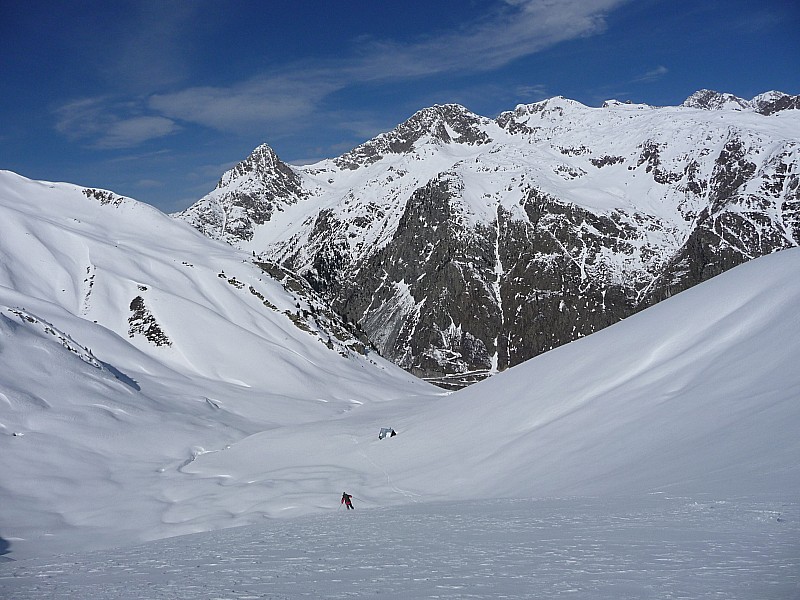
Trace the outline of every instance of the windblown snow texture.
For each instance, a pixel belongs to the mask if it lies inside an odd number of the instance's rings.
[[[438,503],[359,512],[357,516],[339,513],[264,523],[248,527],[181,537],[125,548],[0,564],[0,588],[16,600],[60,599],[109,600],[166,600],[206,598],[246,599],[345,598],[349,597],[479,599],[578,598],[584,600],[631,598],[712,598],[779,600],[796,597],[800,572],[796,540],[799,533],[796,503],[742,500],[733,502],[712,497],[686,498],[656,494],[633,502],[590,498],[549,500],[487,500],[480,502]]]

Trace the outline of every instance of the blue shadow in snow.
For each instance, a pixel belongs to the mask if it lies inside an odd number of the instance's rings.
[[[105,368],[113,374],[118,380],[132,388],[137,391],[141,391],[141,389],[137,382],[133,379],[120,371],[112,365],[103,361],[99,361],[102,365]]]
[[[9,557],[3,556],[10,553],[10,542],[4,538],[0,537],[0,562],[14,560]]]

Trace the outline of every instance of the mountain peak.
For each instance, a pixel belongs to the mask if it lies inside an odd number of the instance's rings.
[[[428,123],[438,120],[443,120],[455,123],[467,116],[479,118],[462,105],[454,103],[448,103],[446,104],[435,104],[431,106],[423,108],[417,111],[405,121],[397,127],[401,127],[411,123]]]
[[[733,110],[741,110],[751,108],[751,103],[746,100],[729,93],[724,93],[706,89],[702,89],[697,91],[687,98],[681,105],[683,107],[704,109],[709,110],[720,110],[724,109]]]
[[[400,154],[410,152],[421,142],[430,142],[436,145],[455,143],[462,144],[477,145],[489,143],[491,139],[484,129],[491,121],[487,118],[476,115],[460,104],[438,104],[420,110],[389,132],[381,134],[338,158],[334,161],[340,168],[352,170],[377,162],[387,154]]]
[[[800,96],[792,96],[782,92],[773,90],[757,95],[752,99],[751,103],[757,112],[766,115],[770,115],[785,110],[795,110],[800,109]]]
[[[435,143],[455,143],[480,144],[490,141],[485,132],[480,129],[480,124],[485,124],[488,120],[473,113],[463,106],[458,104],[437,104],[418,111],[394,130],[407,139],[416,141],[428,134]]]
[[[518,104],[513,111],[514,115],[518,117],[522,116],[551,111],[562,113],[566,109],[583,108],[587,108],[585,105],[577,101],[560,95],[530,104]]]
[[[183,219],[212,239],[222,239],[234,244],[252,239],[254,228],[268,221],[276,210],[281,211],[287,205],[296,202],[306,194],[299,176],[290,166],[280,160],[272,148],[266,144],[261,144],[250,155],[231,169],[223,174],[215,189],[195,204],[178,214],[179,218]]]
[[[779,91],[769,91],[758,95],[749,101],[728,93],[722,93],[712,90],[702,89],[693,94],[683,102],[681,106],[686,107],[710,110],[744,110],[749,109],[766,116],[786,110],[793,110],[800,109],[800,96],[792,96]]]
[[[281,161],[273,149],[268,144],[261,144],[252,151],[250,155],[224,174],[218,183],[217,188],[226,187],[236,180],[250,176],[256,179],[263,180],[272,176],[278,171],[286,177],[293,178],[294,174],[290,167]]]
[[[577,101],[561,96],[557,96],[529,104],[519,104],[512,110],[501,113],[496,120],[497,124],[511,134],[520,133],[529,133],[533,132],[529,123],[532,117],[550,122],[554,122],[560,120],[566,116],[578,112],[588,110],[587,106]]]

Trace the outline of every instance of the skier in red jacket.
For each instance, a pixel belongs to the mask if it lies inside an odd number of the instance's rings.
[[[354,509],[351,499],[353,497],[345,492],[343,492],[341,503],[342,504],[346,505],[347,509],[347,510]]]

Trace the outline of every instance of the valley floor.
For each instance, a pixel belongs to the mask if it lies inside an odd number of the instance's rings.
[[[260,525],[178,537],[113,550],[0,563],[0,596],[11,599],[72,598],[113,600],[164,599],[348,598],[374,596],[385,598],[581,598],[589,599],[660,598],[800,599],[800,505],[796,499],[681,497],[661,493],[633,499],[584,498],[419,504],[372,510],[356,497],[354,511],[337,510],[334,497],[330,513],[295,519],[274,519]]]

